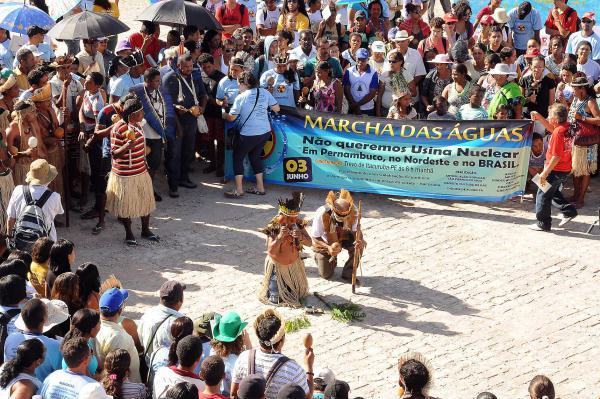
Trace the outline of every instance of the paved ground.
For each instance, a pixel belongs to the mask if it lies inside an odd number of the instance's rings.
[[[306,263],[310,287],[333,301],[351,300],[362,305],[367,318],[347,326],[334,321],[328,316],[310,316],[315,343],[316,367],[328,366],[351,385],[354,396],[387,397],[396,391],[398,356],[407,351],[420,351],[430,360],[435,381],[430,394],[444,398],[475,397],[478,392],[489,389],[501,397],[526,398],[528,382],[535,374],[544,373],[554,381],[560,398],[597,397],[600,393],[600,348],[597,344],[600,337],[600,298],[598,294],[600,245],[598,237],[584,234],[600,201],[600,179],[595,179],[582,215],[555,233],[536,233],[525,228],[533,221],[533,201],[479,204],[359,195],[365,209],[364,232],[369,245],[364,257],[362,286],[356,296],[339,278],[339,270],[332,281],[320,280],[313,260]],[[274,213],[276,198],[289,192],[283,187],[270,187],[267,197],[249,197],[236,202],[224,199],[218,179],[196,173],[192,178],[202,183],[197,190],[182,190],[180,199],[161,202],[151,221],[163,242],[130,249],[122,245],[123,233],[113,218],[99,238],[88,233],[94,224],[77,220],[73,228],[58,233],[77,242],[78,262],[95,261],[105,276],[115,272],[133,292],[127,312],[136,318],[157,301],[156,292],[166,278],[177,278],[188,284],[184,311],[194,317],[207,310],[224,311],[236,308],[249,322],[265,307],[255,297],[261,279],[265,240],[257,231]],[[130,22],[145,4],[142,0],[121,0],[123,19]],[[301,333],[289,335],[284,351],[300,361],[301,357]],[[305,206],[309,217],[325,197],[325,191],[308,190]],[[285,310],[285,315],[294,316],[298,311]],[[159,185],[165,192],[164,180]]]

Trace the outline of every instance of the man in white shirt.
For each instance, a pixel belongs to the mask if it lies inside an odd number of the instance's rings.
[[[592,47],[592,51],[590,58],[595,61],[600,62],[600,35],[594,31],[595,21],[595,12],[586,12],[581,19],[581,30],[570,35],[567,44],[566,53],[576,55],[576,50],[580,42],[585,41],[589,42]]]
[[[403,74],[407,82],[414,102],[416,103],[418,99],[417,87],[426,74],[423,58],[417,50],[409,47],[409,44],[413,37],[409,35],[407,31],[402,30],[396,33],[394,40],[396,47],[396,51],[399,51],[404,57],[404,69]]]
[[[13,64],[14,60],[14,55],[11,48],[11,41],[9,31],[0,27],[0,69],[7,68],[12,69]],[[275,0],[269,0],[274,1]]]
[[[104,62],[103,55],[98,50],[98,43],[97,39],[83,39],[82,42],[84,48],[76,56],[80,63],[78,72],[85,76],[92,72],[98,72],[105,76],[106,72],[104,68]]]
[[[298,65],[298,69],[303,69],[305,64],[310,60],[315,58],[317,54],[317,50],[313,44],[313,35],[312,31],[308,30],[302,30],[299,35],[299,46],[295,47],[294,49],[289,51],[289,55],[295,55],[299,62]]]
[[[180,340],[177,345],[176,351],[178,362],[177,366],[164,366],[158,369],[154,377],[153,384],[153,398],[157,398],[164,397],[164,393],[173,386],[178,383],[183,382],[191,383],[197,386],[199,392],[203,391],[205,387],[205,383],[201,380],[199,375],[194,372],[200,362],[202,355],[202,339],[198,336],[189,335]]]
[[[43,399],[78,399],[80,391],[88,384],[96,384],[95,380],[87,376],[87,367],[91,358],[91,352],[86,339],[78,337],[66,341],[62,346],[62,351],[64,360],[67,365],[67,369],[55,371],[45,379],[40,393]]]
[[[276,35],[277,25],[281,11],[277,5],[277,0],[267,0],[262,3],[262,7],[257,10],[256,21],[257,32],[259,36],[263,37]]]
[[[49,164],[45,159],[37,159],[31,163],[29,172],[27,173],[26,180],[28,184],[15,187],[8,204],[7,211],[8,218],[7,229],[7,234],[12,237],[12,231],[17,219],[27,204],[25,197],[24,190],[28,190],[33,200],[38,200],[43,196],[46,191],[50,192],[49,197],[46,193],[47,198],[41,207],[43,214],[46,228],[49,228],[49,238],[54,241],[58,240],[54,222],[54,218],[64,212],[61,202],[61,198],[60,194],[49,190],[48,186],[58,174],[57,168]]]
[[[268,309],[258,316],[254,324],[256,335],[259,341],[259,348],[247,350],[241,353],[236,362],[232,376],[232,384],[231,397],[237,397],[240,384],[245,377],[254,374],[262,375],[266,380],[272,369],[274,373],[265,393],[266,399],[275,399],[281,388],[288,383],[298,385],[304,390],[307,399],[312,398],[313,388],[313,371],[314,355],[312,348],[308,349],[305,358],[306,371],[295,361],[286,357],[281,353],[285,340],[285,322],[279,313],[272,309]],[[281,363],[280,367],[275,372],[276,363]]]
[[[56,74],[50,79],[50,83],[52,91],[53,106],[60,124],[64,123],[65,115],[67,120],[67,128],[73,128],[73,120],[78,117],[76,102],[77,97],[83,94],[84,89],[82,83],[73,77],[70,71],[70,68],[73,62],[73,58],[68,55],[64,56],[60,56],[50,65],[56,69]]]
[[[185,314],[179,312],[183,304],[185,285],[173,280],[164,282],[160,289],[160,304],[144,313],[138,324],[138,332],[142,345],[145,349],[147,363],[149,364],[149,355],[161,347],[170,347],[173,338],[170,333],[172,321]]]

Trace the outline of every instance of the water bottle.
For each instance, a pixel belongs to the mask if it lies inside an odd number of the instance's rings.
[[[279,297],[277,283],[277,279],[275,270],[273,270],[269,282],[268,293],[269,297],[269,301],[275,304],[279,304]]]

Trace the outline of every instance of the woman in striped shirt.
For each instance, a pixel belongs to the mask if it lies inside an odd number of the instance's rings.
[[[123,349],[117,349],[108,353],[105,359],[104,364],[106,372],[102,383],[107,394],[112,396],[113,399],[146,399],[147,395],[147,391],[145,385],[141,383],[135,383],[128,380],[129,370],[131,359],[129,352]]]
[[[126,234],[125,243],[130,246],[136,246],[137,242],[131,229],[131,217],[141,217],[142,225],[141,237],[157,242],[160,238],[152,232],[149,227],[150,214],[155,208],[155,203],[152,182],[148,172],[145,157],[145,140],[140,123],[143,118],[143,107],[138,97],[127,100],[124,104],[121,115],[122,120],[116,123],[110,134],[110,143],[113,162],[107,185],[106,193],[107,197],[106,206],[109,212],[117,217],[124,226]]]

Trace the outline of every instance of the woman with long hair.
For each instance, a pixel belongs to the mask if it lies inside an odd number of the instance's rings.
[[[409,2],[405,7],[407,18],[399,27],[399,29],[407,31],[410,37],[412,37],[409,43],[410,48],[417,49],[421,41],[429,37],[431,33],[431,27],[423,20],[420,6]],[[387,34],[383,37],[387,38]]]
[[[0,372],[0,398],[7,399],[30,399],[42,388],[42,383],[35,375],[35,369],[44,362],[45,354],[45,348],[43,342],[37,339],[29,339],[24,341],[17,347],[16,356],[4,364]]]
[[[66,239],[58,239],[52,246],[50,252],[49,269],[46,278],[46,297],[50,297],[55,279],[61,274],[71,271],[71,265],[75,259],[75,248],[73,242]]]
[[[15,160],[15,164],[13,169],[15,184],[24,184],[31,162],[41,157],[41,153],[37,147],[29,145],[34,138],[38,145],[42,142],[37,121],[36,110],[35,106],[32,101],[17,101],[14,106],[12,115],[13,119],[8,128],[7,141],[7,147],[10,153]]]
[[[278,21],[277,32],[283,29],[286,23],[287,19],[290,14],[295,17],[295,33],[306,29],[310,29],[310,21],[306,10],[304,1],[294,0],[283,0],[282,11]]]
[[[219,31],[213,30],[208,30],[204,35],[202,40],[201,47],[201,52],[211,54],[214,60],[214,65],[216,68],[220,68],[222,62],[223,54],[222,48],[221,35]]]
[[[472,87],[472,80],[468,73],[467,67],[463,64],[455,64],[452,69],[452,78],[453,82],[447,85],[442,94],[447,100],[450,106],[448,112],[455,115],[460,107],[465,104],[469,103],[469,94]]]
[[[468,42],[469,46],[475,45],[475,40],[473,37],[475,30],[472,23],[470,22],[470,18],[472,14],[472,10],[468,1],[462,0],[455,4],[453,12],[457,19],[454,30],[455,34],[455,41],[464,40]]]
[[[51,293],[50,299],[57,299],[62,301],[67,304],[70,316],[73,316],[75,312],[82,308],[79,296],[79,279],[75,273],[67,272],[59,275],[54,282]],[[49,336],[64,336],[70,329],[70,320],[68,319],[62,323],[54,327],[46,333]]]
[[[145,399],[147,392],[145,385],[141,383],[134,383],[129,381],[128,378],[131,359],[130,353],[123,349],[118,349],[108,353],[104,361],[105,375],[101,382],[107,394],[111,396],[115,399]]]
[[[225,376],[222,381],[221,394],[229,397],[232,380],[233,370],[237,359],[242,351],[250,349],[252,346],[245,328],[248,322],[243,322],[239,314],[233,311],[227,311],[223,316],[216,314],[212,332],[213,338],[211,342],[211,355],[216,355],[222,358],[225,365]],[[221,324],[228,324],[226,329],[221,329]]]
[[[181,339],[189,335],[192,335],[194,329],[193,322],[189,317],[183,316],[174,320],[172,324],[171,323],[170,333],[173,338],[173,340],[170,347],[162,347],[153,352],[150,358],[150,367],[153,372],[156,372],[160,367],[167,366],[175,366],[178,362],[176,351],[177,345]]]
[[[303,101],[314,107],[315,111],[330,113],[336,113],[341,114],[343,101],[343,90],[341,82],[333,76],[333,71],[330,64],[326,61],[322,61],[317,65],[316,72],[316,79],[308,94],[308,98],[303,94],[299,103]]]
[[[79,295],[81,304],[86,308],[97,310],[99,310],[99,302],[101,282],[99,272],[97,266],[92,263],[86,262],[80,266],[75,272],[79,279]]]
[[[95,352],[95,338],[99,331],[101,326],[100,319],[100,315],[98,311],[90,309],[80,309],[74,313],[71,319],[71,326],[69,331],[64,336],[63,343],[73,338],[83,338],[88,340],[88,345],[91,351]],[[93,352],[92,355],[87,370],[90,377],[97,379],[99,379],[101,369],[96,355]],[[68,368],[64,360],[62,364],[63,369]]]
[[[542,398],[551,399],[555,399],[555,391],[554,386],[551,380],[547,377],[543,375],[536,375],[530,382],[528,389],[530,399],[544,399]]]
[[[41,285],[45,282],[49,267],[49,262],[51,250],[54,243],[49,237],[40,237],[33,245],[31,254],[32,258],[32,262],[30,267],[29,280],[34,284]]]

